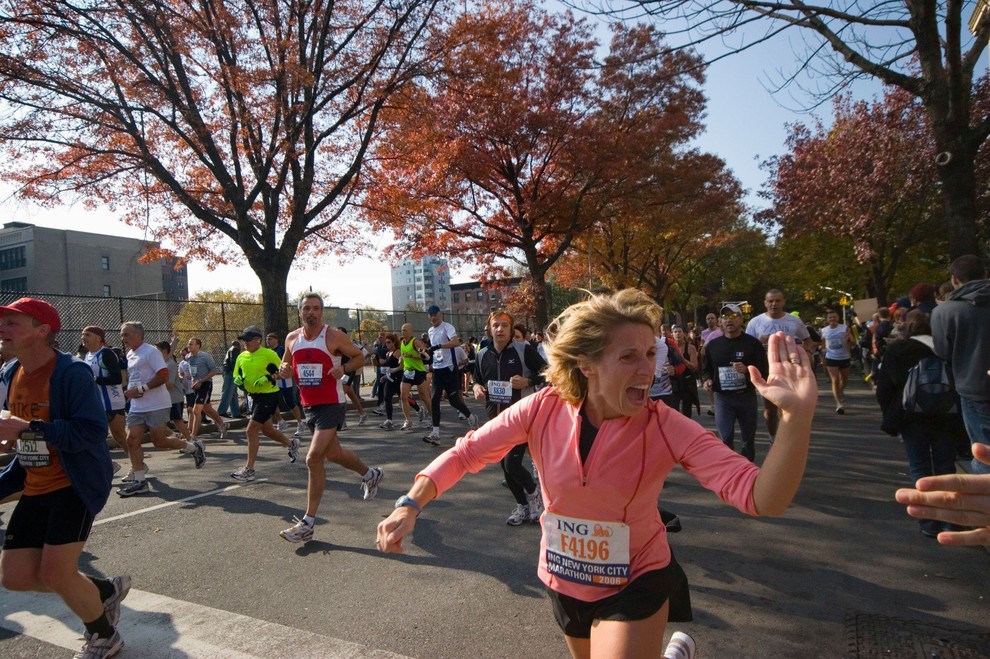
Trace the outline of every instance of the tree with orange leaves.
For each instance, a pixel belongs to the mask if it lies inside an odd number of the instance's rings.
[[[205,0],[195,3],[160,0],[70,3],[63,0],[39,0],[30,3],[4,2],[0,12],[0,98],[8,109],[0,119],[0,169],[25,197],[52,204],[70,194],[121,212],[128,223],[146,226],[157,239],[170,239],[178,254],[216,264],[245,260],[261,280],[267,329],[285,334],[286,278],[298,253],[353,252],[358,233],[346,217],[357,188],[362,160],[376,135],[378,120],[386,99],[420,71],[426,27],[435,17],[438,0],[310,2],[295,0]]]
[[[636,287],[648,292],[663,305],[675,282],[709,250],[730,240],[742,217],[741,186],[720,158],[685,147],[701,130],[705,99],[697,87],[671,85],[668,81],[672,71],[691,71],[693,81],[704,82],[697,60],[688,53],[664,50],[656,32],[643,28],[617,31],[600,77],[601,98],[598,121],[613,143],[607,150],[608,191],[601,195],[594,228],[575,238],[576,255],[569,259],[571,266],[558,273],[563,281],[578,285],[603,285],[613,289]],[[658,61],[652,67],[643,63],[645,54]]]
[[[668,152],[672,141],[686,139],[696,107],[702,107],[697,59],[683,53],[674,54],[664,47],[661,35],[649,27],[615,28],[611,57],[629,63],[628,76],[614,76],[618,65],[594,66],[595,43],[586,24],[567,14],[550,15],[527,1],[490,3],[458,19],[436,51],[444,54],[431,83],[408,88],[388,118],[387,138],[369,161],[369,195],[366,213],[379,226],[392,228],[397,237],[396,253],[444,253],[482,267],[486,281],[503,279],[510,261],[525,267],[538,328],[548,322],[547,275],[576,239],[597,222],[608,195],[618,190],[612,181],[626,177],[640,156],[616,130],[624,105],[618,101],[625,84],[645,88],[666,128],[650,137],[667,139],[666,144],[653,144],[652,152]]]

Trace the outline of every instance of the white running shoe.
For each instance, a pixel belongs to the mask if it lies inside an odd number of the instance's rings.
[[[361,485],[363,492],[363,499],[367,501],[368,500],[374,499],[378,491],[378,486],[383,479],[384,475],[383,469],[375,467],[370,469],[371,473],[370,477],[366,480],[363,479]]]
[[[73,655],[74,659],[102,659],[116,656],[124,646],[124,642],[119,633],[115,628],[113,634],[109,637],[105,639],[94,633],[84,632],[85,643],[81,650]]]
[[[245,467],[231,473],[231,478],[243,482],[249,482],[255,480],[256,476],[255,470],[250,468]]]
[[[300,445],[300,441],[298,437],[294,437],[290,440],[290,444],[288,448],[288,455],[291,463],[296,463],[298,455],[298,450]]]
[[[359,415],[359,417],[356,426],[364,426],[368,418],[368,414],[367,413]]]
[[[377,416],[384,416],[385,414],[385,410],[383,406],[379,406],[373,409],[372,408],[371,413],[376,415]]]
[[[506,520],[507,525],[516,526],[523,524],[529,517],[529,510],[527,505],[521,504],[517,504],[515,509]]]
[[[229,426],[226,422],[220,424],[219,429],[219,435],[220,439],[227,439],[228,436]]]
[[[294,522],[293,526],[280,532],[279,536],[290,542],[297,543],[310,541],[313,537],[313,527],[297,517],[293,517]]]
[[[467,419],[468,426],[472,429],[477,429],[479,426],[479,420],[477,416],[472,413]]]
[[[286,420],[280,418],[277,423],[277,429],[280,431],[284,431],[287,427],[288,425]]]
[[[400,430],[404,431],[413,430],[414,428],[410,421],[405,421],[401,427]]]
[[[128,497],[140,494],[148,493],[150,490],[147,480],[142,480],[140,481],[133,481],[121,486],[117,490],[117,494],[122,497]]]
[[[542,499],[540,489],[537,487],[531,496],[527,493],[528,520],[534,522],[539,522],[543,509]]]
[[[194,460],[194,465],[196,469],[201,469],[205,462],[205,444],[200,440],[196,440],[192,443],[197,447],[193,454]]]
[[[124,483],[129,483],[134,481],[134,472],[132,467],[127,473],[120,481]],[[150,473],[150,466],[145,462],[145,474]]]
[[[673,633],[663,655],[665,659],[693,659],[695,652],[695,642],[691,636],[683,632],[678,631]]]
[[[131,577],[127,575],[119,575],[109,579],[114,588],[114,592],[110,597],[103,601],[104,611],[111,626],[116,627],[120,617],[120,604],[126,597],[131,587]]]
[[[431,433],[423,437],[423,441],[429,444],[436,445],[440,445],[440,438],[439,434],[436,434],[431,432]]]
[[[386,430],[391,430],[394,426],[394,425],[392,421],[393,420],[387,419],[381,423],[379,427]]]

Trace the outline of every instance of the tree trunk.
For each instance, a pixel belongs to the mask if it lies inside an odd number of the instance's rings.
[[[254,270],[260,281],[262,290],[264,326],[262,332],[275,332],[283,342],[289,330],[287,280],[290,267],[280,268],[272,267],[262,272],[259,268]]]
[[[967,254],[984,255],[978,243],[975,168],[976,151],[958,143],[962,140],[957,139],[948,144],[937,139],[940,151],[938,167],[943,205],[949,237],[949,253],[950,261]]]
[[[530,273],[532,277],[531,287],[534,303],[534,307],[536,331],[543,331],[549,323],[549,303],[545,273],[537,269],[531,269]]]

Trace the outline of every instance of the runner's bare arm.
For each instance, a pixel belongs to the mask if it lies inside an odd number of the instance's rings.
[[[402,545],[403,538],[414,529],[417,517],[421,513],[409,505],[396,508],[391,515],[378,525],[376,545],[380,551],[387,553],[403,553],[404,549]],[[438,495],[435,483],[429,478],[424,476],[416,479],[414,484],[407,494],[419,507],[420,511]]]
[[[292,349],[296,340],[299,329],[290,333],[286,338],[282,360],[279,369],[279,377],[284,379],[292,377]]]

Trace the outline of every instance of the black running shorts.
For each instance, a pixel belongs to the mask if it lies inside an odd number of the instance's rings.
[[[202,404],[206,404],[210,402],[213,386],[212,381],[203,381],[198,389],[194,391],[195,399],[195,404],[199,405]]]
[[[588,602],[558,593],[548,588],[556,621],[566,635],[575,638],[590,638],[592,625],[595,620],[624,621],[642,620],[656,614],[669,599],[668,622],[687,622],[693,619],[688,586],[686,575],[672,555],[670,564],[663,568],[644,573],[628,584],[618,593],[597,601]]]
[[[280,392],[271,392],[269,393],[252,393],[251,396],[253,402],[251,420],[259,424],[263,424],[270,420],[278,408],[281,397]]]
[[[312,433],[317,430],[335,430],[343,423],[345,416],[345,405],[338,403],[318,405],[304,408],[306,419],[306,423]]]
[[[94,519],[85,506],[82,500],[71,486],[53,492],[39,495],[25,495],[19,499],[10,517],[3,546],[4,550],[32,548],[40,549],[45,545],[63,545],[84,541],[88,538]]]

